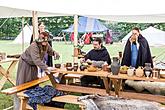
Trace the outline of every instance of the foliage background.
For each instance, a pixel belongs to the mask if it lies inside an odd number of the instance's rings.
[[[130,32],[133,27],[138,27],[142,30],[148,28],[146,27],[152,26],[156,28],[160,29],[164,31],[165,29],[165,24],[163,23],[152,24],[136,23],[124,23],[108,21],[100,20],[103,24],[105,24],[108,28],[112,30],[113,34],[113,40],[116,41],[120,41],[126,34]],[[13,39],[18,35],[21,30],[22,24],[22,18],[1,18],[0,21],[0,39]],[[57,36],[62,30],[68,28],[72,23],[73,25],[73,16],[64,16],[60,17],[60,16],[58,17],[41,17],[40,16],[39,21],[44,21],[48,31],[49,30],[54,36]],[[25,23],[24,25],[28,24],[31,25],[32,23],[32,19],[30,18],[24,18]]]

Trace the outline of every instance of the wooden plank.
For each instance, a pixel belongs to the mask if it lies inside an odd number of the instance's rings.
[[[68,110],[66,109],[61,108],[51,107],[41,105],[37,105],[37,110]]]
[[[165,96],[160,95],[146,94],[140,93],[126,92],[122,92],[121,90],[119,97],[121,97],[131,99],[137,99],[144,100],[153,101],[165,104]],[[94,94],[107,95],[106,91],[104,89],[100,89],[85,87],[81,87],[68,85],[57,84],[56,87],[57,87],[56,89],[63,91],[68,91],[72,92],[85,93]],[[19,96],[28,97],[27,95],[22,92],[19,92],[17,95]],[[116,96],[114,91],[111,91],[111,95],[114,96]],[[60,101],[59,97],[58,99],[54,98],[56,99],[53,98],[53,100],[58,100]],[[74,101],[76,99],[73,99],[73,103]],[[73,97],[75,98],[78,96]],[[66,100],[67,102],[67,99]]]
[[[75,78],[79,79],[84,75],[74,74],[68,74],[63,77],[68,78]]]
[[[52,74],[57,73],[70,74],[77,74],[84,75],[95,76],[106,77],[111,73],[109,73],[105,71],[99,70],[101,71],[91,72],[86,71],[88,70],[82,71],[81,72],[78,68],[78,71],[67,71],[66,68],[60,68],[62,69],[58,69],[51,71]]]
[[[77,101],[77,100],[79,96],[71,95],[65,95],[63,96],[58,96],[53,98],[52,101],[62,102],[67,103],[80,105],[84,106],[84,103],[83,103],[79,101]]]
[[[3,76],[0,81],[0,91],[3,87],[3,86],[7,80],[8,79],[4,76]]]
[[[76,86],[70,85],[60,84],[56,84],[56,89],[63,91],[67,91],[71,92],[82,93],[94,94],[107,95],[106,90],[104,89],[94,88],[88,87]]]
[[[56,84],[56,89],[63,91],[77,92],[80,93],[96,94],[105,95],[109,95],[107,94],[105,89],[91,88],[87,87],[83,87],[68,85]],[[134,99],[139,99],[144,100],[153,101],[165,104],[165,96],[160,95],[146,94],[140,93],[124,92],[120,92],[119,97]],[[111,91],[111,93],[110,91],[111,95],[116,96],[115,93],[116,92]]]
[[[7,58],[5,59],[0,61],[0,64],[13,61],[18,61],[20,59],[16,58]]]
[[[153,101],[165,104],[165,96],[159,95],[147,94],[139,93],[125,92],[120,92],[120,95],[119,96],[124,98],[135,99],[139,99],[144,100]]]
[[[45,76],[36,80],[31,81],[17,86],[3,90],[0,92],[8,95],[9,95],[19,92],[28,88],[39,84],[49,80],[48,76]]]
[[[20,99],[21,101],[20,106],[20,110],[26,110],[27,102],[28,101],[27,98],[21,97]]]
[[[149,81],[161,82],[165,82],[165,78],[156,79],[152,78],[140,77],[134,76],[136,75],[132,76],[128,76],[127,74],[122,74],[116,75],[108,74],[109,79],[110,78],[121,79],[136,80],[140,80]]]
[[[84,103],[76,101],[78,100],[76,99],[80,96],[70,95],[65,95],[63,96],[58,96],[53,98],[52,101],[63,102],[73,104],[84,105]],[[23,97],[28,98],[29,96],[23,93],[26,91],[24,91],[17,93],[18,98],[19,97]]]
[[[19,92],[17,94],[18,97],[24,97],[28,98],[29,96],[23,93],[27,90]]]
[[[14,71],[13,70],[15,67],[18,61],[12,61],[7,70],[7,73],[10,74]]]

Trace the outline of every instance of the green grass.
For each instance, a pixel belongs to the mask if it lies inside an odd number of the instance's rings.
[[[66,45],[64,42],[53,42],[53,49],[60,53],[61,56],[59,60],[54,60],[54,63],[58,63],[73,62],[73,56],[72,58],[73,52],[73,44],[72,44],[69,42],[68,41]],[[12,41],[0,41],[0,52],[6,52],[8,54],[21,54],[22,52],[22,48],[21,44],[13,44]],[[123,51],[124,45],[122,45],[118,43],[114,43],[113,45],[105,45],[111,56],[111,59],[114,56],[118,56],[118,52],[121,51]],[[0,110],[10,106],[13,104],[13,98],[11,96],[7,96],[3,94],[0,94]],[[151,50],[152,56],[158,56],[163,53],[165,53],[165,47],[151,47]],[[76,110],[78,109],[77,106],[71,104],[67,104],[65,107],[70,109],[71,110]],[[92,45],[85,45],[83,49],[83,51],[89,51],[92,47]],[[3,89],[11,87],[12,86],[8,83],[6,83]],[[14,79],[16,75],[16,70],[17,66],[16,67],[12,76]],[[6,63],[8,64],[3,64],[3,67],[8,68],[6,67],[10,64]],[[158,59],[163,59],[165,56],[165,54],[164,54]],[[25,48],[29,47],[28,46],[28,44],[25,44]]]

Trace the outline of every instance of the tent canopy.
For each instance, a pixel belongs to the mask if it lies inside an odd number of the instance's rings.
[[[89,32],[102,32],[108,30],[108,28],[103,25],[99,20],[93,18],[83,17],[79,17],[78,24],[78,32],[82,33]],[[63,30],[63,32],[74,32],[74,28],[73,24],[67,29]]]
[[[123,22],[145,23],[156,23],[165,22],[165,12],[164,1],[162,0],[154,0],[150,1],[146,0],[139,0],[135,3],[130,0],[96,0],[98,1],[92,0],[49,0],[45,1],[35,0],[0,0],[0,17],[12,17],[31,16],[30,13],[32,11],[37,11],[39,12],[38,16],[51,16],[74,15],[78,15],[96,18],[106,20],[116,21]],[[95,5],[90,5],[93,4]],[[7,12],[5,11],[8,10]]]
[[[165,32],[155,28],[151,26],[146,29],[142,31],[141,30],[141,34],[145,37],[148,42],[150,46],[161,46],[165,45]],[[132,32],[130,32],[122,39],[122,43],[126,43],[126,42],[130,36],[131,36]]]

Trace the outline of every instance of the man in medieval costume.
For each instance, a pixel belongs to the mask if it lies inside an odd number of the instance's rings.
[[[98,67],[102,67],[104,63],[107,63],[109,66],[111,63],[111,61],[110,56],[106,48],[102,45],[102,41],[101,38],[95,38],[93,42],[93,48],[95,48],[91,50],[85,55],[84,62],[91,62],[92,64],[93,65]],[[92,84],[96,84],[100,86],[100,88],[104,88],[104,84],[102,79],[99,77],[94,76],[90,76],[84,75],[86,76],[81,77],[81,85],[86,87],[91,85]]]
[[[24,83],[29,82],[33,80],[38,79],[38,67],[45,71],[45,72],[50,73],[51,69],[53,69],[53,67],[48,67],[43,61],[44,56],[46,53],[52,56],[56,55],[56,57],[59,57],[59,54],[52,49],[48,42],[49,41],[48,37],[48,33],[46,32],[43,32],[39,33],[39,38],[30,45],[20,57],[17,72],[16,85],[19,85]],[[15,110],[18,110],[20,102],[20,101],[16,95],[15,100]]]

